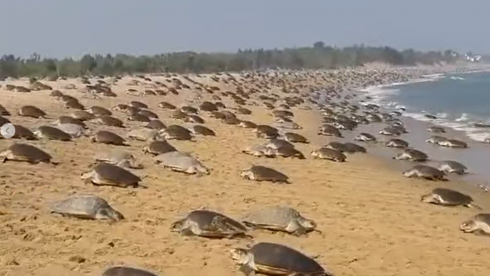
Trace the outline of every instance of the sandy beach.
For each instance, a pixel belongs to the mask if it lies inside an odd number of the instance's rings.
[[[484,211],[490,209],[490,195],[471,185],[463,185],[458,178],[446,183],[403,178],[401,171],[409,164],[394,161],[372,152],[380,149],[368,147],[368,154],[351,154],[345,163],[311,159],[309,152],[337,139],[316,135],[322,120],[319,111],[294,107],[294,120],[304,128],[294,131],[308,138],[311,144],[296,144],[297,148],[307,156],[306,160],[284,158],[264,159],[242,154],[243,147],[267,141],[257,138],[251,130],[224,124],[203,112],[199,113],[207,126],[216,132],[216,137],[197,137],[195,141],[168,141],[179,150],[189,152],[211,170],[210,175],[200,177],[174,172],[154,164],[150,155],[145,155],[141,150],[148,142],[130,141],[131,146],[126,148],[144,164],[145,169],[132,171],[137,175],[146,176],[143,180],[148,189],[99,187],[84,183],[79,177],[93,162],[94,154],[116,147],[90,142],[88,137],[77,138],[72,142],[48,141],[20,141],[39,146],[61,163],[57,167],[46,164],[31,165],[23,162],[7,162],[0,165],[0,276],[46,276],[50,275],[97,276],[110,266],[124,265],[142,268],[160,275],[200,275],[207,276],[242,275],[227,253],[231,248],[263,241],[277,242],[293,247],[309,255],[320,255],[317,261],[337,276],[378,275],[382,276],[447,275],[481,276],[490,273],[486,254],[490,245],[490,238],[459,232],[459,224],[478,212],[474,209],[459,207],[450,208],[420,203],[420,196],[437,187],[449,187],[471,195]],[[313,232],[304,237],[252,230],[253,240],[228,239],[216,240],[194,237],[184,237],[169,231],[170,224],[192,210],[202,208],[218,211],[237,219],[249,211],[269,205],[287,205],[295,208],[306,217],[315,220],[321,233]],[[87,107],[98,105],[109,109],[118,104],[141,100],[167,125],[184,123],[170,117],[171,111],[160,108],[157,103],[165,101],[177,106],[196,105],[197,93],[183,75],[165,76],[148,76],[153,82],[143,81],[136,85],[129,85],[136,77],[126,76],[111,86],[117,97],[92,98],[90,93],[82,93],[84,85],[77,79],[42,82],[78,99]],[[28,86],[28,79],[2,81],[0,103],[13,114],[7,119],[30,128],[51,123],[59,116],[72,114],[73,109],[67,109],[46,90],[23,93],[8,91],[4,88],[8,84]],[[372,69],[366,69],[363,82],[344,82],[324,71],[313,73],[305,71],[294,74],[279,73],[279,77],[246,79],[233,75],[247,91],[260,83],[264,93],[275,93],[282,97],[300,94],[282,92],[281,80],[303,93],[324,88],[356,87],[376,84],[372,77],[380,74]],[[102,221],[65,218],[49,213],[49,203],[78,194],[94,194],[104,198],[125,216],[125,220],[112,224]],[[291,180],[291,185],[253,182],[240,178],[239,172],[253,164],[269,166],[287,174]],[[221,74],[216,82],[211,75],[188,75],[191,80],[220,89],[214,93],[198,93],[202,100],[211,100],[212,95],[219,95],[226,106],[234,107],[233,101],[220,93],[227,91],[236,92],[238,87]],[[164,96],[136,96],[125,93],[130,88],[143,92],[157,81],[171,85],[173,77],[190,86],[179,91],[179,96],[169,93]],[[252,115],[237,115],[239,119],[252,121],[258,124],[273,124],[275,118],[260,103],[255,92],[247,102],[258,102],[257,106],[249,104],[245,107],[252,111]],[[114,111],[114,116],[124,121],[128,128],[122,129],[87,123],[93,132],[104,128],[124,136],[128,130],[139,127],[140,123],[128,121],[126,115]],[[48,119],[36,119],[17,116],[17,110],[24,105],[34,105],[47,112]],[[391,83],[425,75],[428,70],[415,70],[397,75],[385,74],[382,83]],[[0,150],[14,143],[14,139],[0,139]],[[77,89],[66,89],[68,84],[74,84]]]

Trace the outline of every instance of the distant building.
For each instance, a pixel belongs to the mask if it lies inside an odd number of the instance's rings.
[[[472,62],[479,62],[482,58],[482,56],[480,55],[476,55],[469,53],[470,54],[466,54],[465,57],[466,60]]]

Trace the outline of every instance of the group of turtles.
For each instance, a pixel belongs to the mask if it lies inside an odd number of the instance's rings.
[[[241,81],[230,74],[213,76],[216,82],[221,81],[235,84],[237,92],[222,92],[221,96],[231,101],[235,108],[226,107],[220,97],[209,91],[220,91],[217,87],[200,85],[188,77],[188,85],[172,79],[168,82],[178,87],[186,85],[209,93],[213,101],[198,101],[198,106],[188,105],[177,107],[167,102],[159,102],[158,107],[170,112],[169,118],[182,121],[183,125],[166,125],[144,102],[132,101],[127,104],[118,104],[110,109],[99,106],[86,107],[74,97],[53,89],[51,96],[73,111],[70,115],[58,117],[52,124],[40,126],[32,130],[19,124],[14,124],[16,131],[15,139],[34,140],[56,140],[66,142],[85,137],[94,143],[111,145],[113,149],[96,154],[90,169],[80,173],[80,179],[97,186],[134,187],[146,188],[141,177],[133,172],[144,167],[126,148],[132,147],[132,140],[148,143],[141,150],[151,156],[155,164],[174,171],[202,176],[211,174],[211,170],[189,153],[179,150],[168,141],[196,141],[196,136],[217,136],[213,130],[205,126],[204,114],[225,124],[251,130],[263,143],[244,148],[243,153],[266,158],[307,158],[294,144],[309,144],[309,139],[294,131],[302,128],[293,120],[294,114],[291,107],[306,108],[311,105],[316,106],[323,114],[323,124],[318,131],[319,135],[343,138],[343,131],[352,131],[360,124],[388,122],[388,126],[380,131],[380,135],[399,136],[406,132],[401,121],[396,118],[402,112],[381,113],[375,105],[359,106],[348,101],[356,97],[351,94],[341,95],[337,92],[341,86],[328,87],[323,93],[298,92],[305,87],[284,87],[284,91],[293,90],[296,95],[279,96],[273,93],[260,93],[259,89],[250,89],[249,93],[243,92],[244,83],[252,79],[265,89],[271,85],[283,86],[282,76],[257,73],[243,73]],[[172,223],[169,230],[184,236],[195,236],[207,238],[251,239],[255,230],[279,231],[294,236],[302,236],[312,232],[321,233],[314,221],[305,217],[297,210],[288,206],[268,206],[246,213],[238,221],[224,214],[204,209],[192,210],[184,217]],[[315,260],[316,256],[310,256],[286,245],[261,241],[247,248],[234,248],[229,251],[230,256],[245,274],[261,273],[275,275],[329,276],[333,275]],[[78,195],[53,203],[50,207],[51,212],[64,216],[84,219],[105,220],[114,223],[126,219],[124,215],[113,207],[104,199],[95,195]],[[374,135],[360,132],[351,143],[334,141],[310,152],[310,158],[328,160],[334,162],[346,162],[348,154],[366,153],[367,149],[361,143],[379,143]],[[0,157],[3,162],[10,160],[33,163],[45,163],[56,165],[60,162],[42,149],[28,143],[17,142],[0,152]],[[438,188],[420,198],[423,202],[451,206],[459,205],[478,208],[471,197],[459,192],[443,188]],[[286,174],[270,167],[256,164],[239,172],[240,177],[253,181],[264,181],[281,184],[292,183]],[[438,169],[423,165],[417,165],[403,173],[408,177],[415,176],[431,180],[441,179],[445,172],[461,172],[457,164],[448,161]],[[253,113],[246,105],[260,103],[270,111],[275,121],[272,125],[258,124],[238,118]],[[403,152],[393,158],[402,160],[425,161],[423,152],[408,148],[408,143],[397,138],[384,143],[388,147],[403,148]],[[461,224],[461,231],[490,233],[490,214],[480,214]],[[153,273],[135,267],[117,266],[106,269],[102,276],[157,276]],[[99,78],[94,86],[89,80],[84,79],[95,96],[114,97],[107,83]],[[37,118],[49,118],[48,114],[36,106],[28,105],[18,109],[17,116]],[[0,123],[9,123],[10,112],[0,105]],[[177,89],[153,82],[174,94],[179,93]],[[128,130],[125,138],[110,129]],[[163,95],[162,92],[145,91],[144,95]],[[138,82],[152,82],[150,78],[140,76]],[[445,142],[441,146],[456,145],[455,141]],[[115,111],[127,119],[122,120],[114,116]],[[103,130],[94,131],[98,124],[104,126]],[[137,127],[128,127],[128,123]]]
[[[323,124],[319,129],[319,134],[339,138],[345,137],[342,131],[353,131],[361,124],[382,123],[387,125],[377,133],[388,138],[383,140],[370,133],[362,132],[354,136],[353,140],[364,143],[370,146],[380,145],[401,150],[398,154],[394,155],[392,159],[409,161],[417,163],[403,172],[403,176],[410,178],[417,178],[434,181],[448,181],[447,174],[463,175],[468,173],[468,168],[459,162],[451,160],[439,161],[438,167],[427,165],[422,163],[429,161],[428,155],[421,151],[410,147],[408,142],[399,137],[408,132],[399,117],[403,114],[403,110],[397,110],[389,112],[382,112],[381,107],[374,104],[366,104],[364,100],[354,103],[350,100],[357,98],[360,94],[353,93],[342,96],[336,93],[329,93],[326,103],[318,103],[317,107],[323,113]],[[472,197],[458,191],[446,188],[435,188],[428,194],[421,197],[422,202],[445,206],[463,206],[482,210],[479,206],[474,203]],[[460,230],[469,233],[490,235],[490,213],[480,213],[460,224]],[[467,143],[459,140],[446,138],[442,136],[433,135],[425,142],[445,147],[463,149],[468,147]],[[330,142],[328,146],[340,153],[349,152],[349,148],[358,144],[335,142]],[[443,127],[431,126],[426,130],[430,133],[447,133]],[[359,152],[367,152],[363,146]],[[338,98],[343,99],[339,101],[333,101]],[[364,97],[369,100],[369,96]]]

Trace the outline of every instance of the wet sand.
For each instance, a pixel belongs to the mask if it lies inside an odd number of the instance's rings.
[[[216,131],[217,137],[197,137],[197,142],[171,141],[179,150],[190,152],[211,169],[211,175],[198,177],[172,172],[154,165],[150,157],[140,152],[145,142],[131,142],[130,149],[147,168],[134,173],[148,176],[143,180],[148,189],[121,189],[84,184],[79,176],[91,162],[95,153],[105,150],[110,146],[90,143],[86,137],[71,142],[29,142],[50,152],[60,164],[56,167],[12,162],[1,164],[0,179],[0,275],[46,276],[51,275],[101,275],[102,271],[111,265],[130,265],[150,270],[162,275],[242,275],[226,253],[228,249],[253,243],[245,240],[213,240],[181,237],[169,231],[170,224],[192,209],[205,207],[238,218],[247,211],[269,205],[290,205],[317,222],[323,234],[312,233],[302,238],[253,230],[254,242],[266,241],[277,242],[292,246],[310,255],[321,255],[317,260],[336,275],[407,275],[485,275],[489,273],[486,253],[490,244],[490,239],[461,233],[458,228],[461,221],[475,214],[475,210],[464,208],[446,208],[419,203],[420,196],[439,186],[459,186],[456,182],[435,183],[404,178],[391,161],[368,154],[349,155],[346,163],[335,163],[321,160],[261,159],[241,154],[241,148],[261,141],[250,130],[223,124],[204,114],[206,125]],[[127,220],[112,224],[101,221],[85,221],[60,217],[49,213],[48,203],[71,195],[89,193],[103,197],[126,216]],[[10,118],[12,122],[32,127],[48,123],[58,116],[71,113],[50,96],[48,91],[17,93],[0,90],[1,104],[13,113],[22,105],[33,104],[45,110],[51,118],[40,120],[23,118],[15,115]],[[157,107],[157,103],[164,100],[179,106],[193,94],[189,90],[179,95],[137,97],[124,94],[128,86],[119,83],[112,88],[120,96],[98,100],[81,97],[80,92],[61,91],[77,96],[85,106],[97,105],[108,107],[134,100],[145,102],[167,125],[181,122],[168,118],[170,112]],[[334,139],[315,135],[321,120],[317,112],[293,108],[295,120],[304,127],[297,132],[311,139],[312,144],[296,146],[305,154]],[[291,179],[291,185],[250,182],[239,177],[239,171],[253,164],[267,165],[286,173]],[[248,106],[253,112],[252,116],[240,115],[240,119],[269,124],[274,123],[270,112],[261,107]],[[466,187],[485,210],[490,208],[489,195]],[[90,124],[91,129],[108,129],[123,135],[127,130]],[[230,85],[210,82],[224,90],[234,89]],[[13,140],[0,140],[1,149],[6,148]],[[60,81],[49,85],[62,87],[66,81]],[[124,120],[119,112],[114,115]]]

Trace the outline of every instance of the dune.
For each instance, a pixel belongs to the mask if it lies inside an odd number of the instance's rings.
[[[144,177],[143,182],[149,189],[100,187],[84,183],[80,178],[81,173],[87,171],[96,153],[116,147],[90,142],[88,137],[77,138],[72,142],[44,141],[23,141],[41,147],[61,163],[57,166],[43,164],[33,165],[22,162],[7,162],[0,165],[0,275],[46,276],[51,275],[69,275],[73,276],[100,275],[109,266],[124,265],[146,269],[161,275],[242,275],[227,253],[229,249],[250,244],[249,240],[232,239],[212,240],[195,237],[183,237],[169,231],[170,224],[192,210],[202,208],[217,211],[238,219],[248,211],[271,205],[288,205],[297,209],[305,216],[315,220],[321,233],[311,232],[306,238],[264,231],[253,231],[254,242],[269,241],[291,246],[310,255],[319,255],[317,261],[337,275],[349,276],[360,275],[452,275],[479,276],[488,274],[487,255],[490,239],[460,232],[458,228],[462,221],[475,214],[475,210],[461,207],[447,208],[420,203],[420,196],[439,186],[461,187],[460,183],[436,183],[405,178],[386,160],[367,154],[348,154],[345,164],[312,159],[308,153],[333,140],[316,134],[322,116],[314,109],[292,108],[294,118],[304,129],[294,130],[311,140],[311,144],[296,144],[297,148],[307,156],[306,160],[283,158],[258,158],[240,153],[243,148],[266,140],[255,137],[251,130],[221,123],[204,112],[200,112],[206,126],[216,131],[216,137],[197,137],[195,141],[169,141],[179,150],[189,152],[211,170],[210,175],[200,177],[174,172],[154,164],[150,155],[145,155],[141,149],[148,143],[130,140],[131,146],[123,149],[131,151],[146,168],[132,172]],[[211,75],[188,76],[206,87],[220,88],[213,93],[199,91],[182,75],[148,76],[153,82],[138,80],[134,86],[134,77],[126,76],[111,86],[117,97],[94,98],[92,94],[80,92],[84,86],[79,80],[42,81],[64,93],[78,98],[85,107],[96,105],[110,108],[120,103],[143,101],[166,125],[183,123],[169,117],[172,111],[158,107],[159,102],[166,101],[177,106],[194,105],[201,100],[208,100],[219,94],[226,106],[233,106],[231,98],[222,96],[221,92],[236,91],[237,85],[224,74],[217,82]],[[13,92],[0,88],[0,103],[13,114],[9,118],[13,123],[31,127],[52,123],[59,115],[68,115],[74,110],[65,108],[61,102],[49,96],[51,91],[45,90],[28,93]],[[125,220],[112,224],[105,222],[60,217],[49,212],[49,203],[77,194],[94,194],[104,198],[125,216]],[[239,172],[254,164],[269,166],[287,174],[291,181],[290,185],[250,181],[240,178]],[[289,88],[304,92],[327,86],[339,86],[334,78],[322,72],[306,75],[292,83],[291,76],[283,74],[271,79],[290,82]],[[142,92],[154,88],[155,80],[173,87],[176,81],[172,78],[190,86],[179,90],[179,96],[169,93],[164,96],[137,96],[125,92],[131,88]],[[271,124],[275,121],[270,111],[260,105],[246,105],[252,115],[237,115],[240,119],[262,124]],[[124,137],[128,130],[140,126],[138,122],[129,122],[125,114],[113,111],[114,116],[124,121],[128,128],[115,128],[89,123],[91,131],[110,130]],[[22,118],[15,113],[22,105],[35,105],[49,114],[47,119]],[[283,92],[281,84],[255,77],[254,83],[260,83],[263,92],[287,96],[296,94]],[[481,207],[490,208],[489,196],[476,192],[476,188],[466,187]],[[248,91],[255,87],[250,79],[238,81],[243,90]],[[28,80],[6,80],[3,84],[28,85]],[[14,139],[0,139],[0,149],[8,148]],[[68,84],[74,84],[78,89],[65,89]]]

